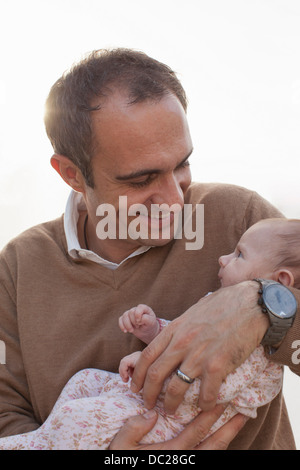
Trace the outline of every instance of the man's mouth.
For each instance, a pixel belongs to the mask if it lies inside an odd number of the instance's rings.
[[[136,212],[136,216],[139,217],[145,217],[145,219],[148,219],[148,222],[156,222],[154,223],[161,221],[161,222],[165,222],[169,221],[170,224],[173,221],[174,217],[174,213],[170,211],[155,211],[157,210],[143,211],[144,210]]]
[[[146,213],[142,213],[137,214],[140,219],[144,219],[146,224],[147,223],[149,227],[161,229],[165,227],[169,227],[173,224],[174,220],[174,215],[172,212],[158,213],[153,213],[153,210],[152,212]]]
[[[170,218],[171,214],[170,212],[168,213],[160,213],[154,214],[152,213],[148,216],[151,220],[152,218],[155,219],[163,219]]]

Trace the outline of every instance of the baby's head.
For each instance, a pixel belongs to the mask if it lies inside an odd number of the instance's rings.
[[[222,287],[233,285],[243,281],[255,278],[261,278],[278,281],[284,285],[288,286],[300,288],[300,220],[294,219],[266,219],[257,223],[248,229],[243,235],[237,245],[234,252],[228,255],[221,256],[219,259],[220,268],[219,275]]]

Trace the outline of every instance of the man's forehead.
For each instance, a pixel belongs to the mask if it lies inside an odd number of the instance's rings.
[[[92,103],[92,105],[95,110],[92,115],[92,117],[102,119],[108,114],[116,112],[117,113],[121,113],[121,115],[130,117],[132,115],[147,109],[153,113],[158,111],[159,105],[163,105],[163,107],[171,112],[177,112],[179,111],[186,114],[182,105],[176,95],[167,92],[161,96],[153,97],[147,97],[146,95],[144,100],[133,101],[129,91],[125,88],[120,88],[114,87],[99,97],[95,98]]]
[[[94,154],[107,154],[119,161],[123,158],[138,160],[142,158],[146,161],[161,155],[173,154],[178,163],[190,152],[192,145],[186,116],[181,104],[174,95],[165,97],[158,102],[143,102],[127,106],[124,96],[116,96],[101,109],[92,114],[92,126],[94,145],[95,150]]]

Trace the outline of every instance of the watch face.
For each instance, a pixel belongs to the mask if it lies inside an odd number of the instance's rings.
[[[297,303],[295,298],[293,294],[285,287],[279,284],[273,284],[266,287],[263,295],[265,304],[268,309],[275,315],[282,319],[286,319],[290,318],[294,316],[297,309]]]

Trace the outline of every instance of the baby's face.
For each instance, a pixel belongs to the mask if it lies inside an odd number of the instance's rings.
[[[260,277],[272,279],[272,268],[271,270],[273,245],[271,250],[272,231],[269,224],[267,222],[256,224],[248,229],[242,237],[236,247],[234,252],[230,254],[219,257],[220,270],[218,275],[220,279],[222,287],[230,286],[246,280],[250,280],[256,277]]]

